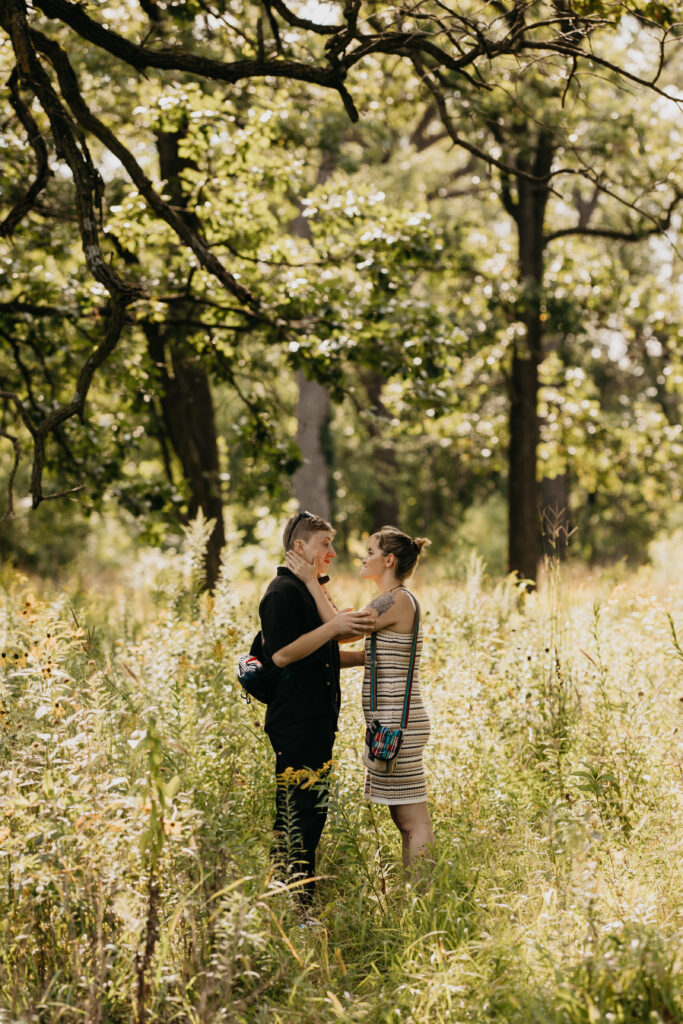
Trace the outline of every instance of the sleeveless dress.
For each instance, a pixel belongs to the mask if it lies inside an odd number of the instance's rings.
[[[408,720],[394,772],[390,775],[375,772],[366,766],[364,798],[372,802],[388,805],[399,805],[423,802],[427,799],[426,779],[422,762],[422,752],[430,734],[430,722],[420,693],[419,666],[422,649],[422,628],[417,637],[415,668]],[[383,630],[376,633],[376,711],[370,711],[370,637],[365,640],[365,671],[362,694],[362,705],[367,726],[376,716],[382,725],[391,728],[400,727],[412,646],[413,635]]]

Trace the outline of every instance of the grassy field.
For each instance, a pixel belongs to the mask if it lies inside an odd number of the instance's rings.
[[[267,855],[272,811],[271,756],[261,725],[264,707],[244,705],[234,683],[234,663],[255,630],[257,600],[264,577],[245,583],[243,551],[229,554],[225,578],[213,596],[197,593],[202,530],[197,527],[177,554],[142,553],[115,570],[56,587],[4,571],[0,598],[0,1022],[368,1022],[511,1022],[547,1024],[674,1022],[683,1020],[683,843],[681,826],[683,698],[683,538],[655,545],[652,565],[630,574],[623,566],[601,572],[548,567],[539,593],[522,599],[511,581],[487,581],[476,558],[454,582],[425,567],[414,584],[426,614],[422,681],[435,732],[425,756],[437,842],[436,863],[430,884],[406,883],[401,874],[398,838],[385,809],[362,802],[360,669],[343,674],[344,705],[328,825],[321,846],[318,915],[327,927],[318,933],[298,928],[286,893],[270,875]],[[338,596],[347,605],[370,597],[353,576],[336,580]]]

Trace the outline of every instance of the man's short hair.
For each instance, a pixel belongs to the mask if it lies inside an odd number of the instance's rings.
[[[325,532],[334,536],[335,532],[331,525],[319,516],[306,510],[302,510],[288,520],[283,533],[283,544],[286,551],[291,549],[296,538],[307,541],[314,532]]]

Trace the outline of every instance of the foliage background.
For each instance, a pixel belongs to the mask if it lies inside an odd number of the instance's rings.
[[[3,400],[1,487],[8,495],[13,437],[24,454],[14,485],[18,513],[3,522],[0,553],[35,568],[68,562],[72,549],[65,535],[84,538],[90,513],[112,503],[151,541],[177,532],[200,508],[219,522],[225,504],[251,539],[265,509],[280,516],[291,497],[329,506],[345,547],[388,512],[411,532],[428,533],[449,558],[465,535],[486,546],[490,565],[503,572],[507,562],[488,540],[522,513],[508,493],[515,483],[512,374],[519,359],[538,358],[538,395],[531,395],[534,471],[525,515],[550,502],[542,487],[561,481],[559,505],[568,507],[576,554],[590,562],[623,557],[638,560],[659,529],[676,526],[682,464],[681,417],[680,110],[675,100],[681,60],[677,10],[666,3],[616,11],[592,2],[563,13],[602,64],[556,52],[552,26],[527,30],[514,55],[492,50],[478,80],[441,71],[443,110],[431,89],[436,71],[386,51],[393,30],[420,41],[406,10],[388,3],[368,12],[362,28],[378,36],[361,60],[348,42],[348,84],[362,117],[352,124],[335,90],[286,78],[244,77],[236,87],[184,71],[140,70],[74,32],[69,5],[53,10],[47,0],[30,12],[30,28],[62,47],[74,69],[83,101],[135,159],[152,186],[255,300],[231,293],[134,185],[102,133],[81,124],[93,170],[103,259],[141,293],[130,306],[120,341],[94,380],[83,415],[68,420],[48,439],[44,472],[46,493],[80,488],[78,502],[27,515],[31,437],[11,401]],[[79,368],[101,339],[110,314],[109,295],[81,252],[74,180],[26,74],[23,94],[45,142],[50,172],[39,200],[0,240],[0,386],[40,426],[73,394]],[[182,8],[119,2],[87,9],[92,21],[159,50],[195,51],[198,60],[250,61],[261,45],[268,60],[294,59],[325,67],[325,38],[293,24],[279,39],[258,5]],[[0,194],[5,212],[22,197],[37,160],[14,108],[12,28],[6,21],[0,34],[3,122]],[[331,405],[319,425],[320,493],[305,497],[293,473],[308,453],[297,442],[300,397],[309,381],[321,381]],[[545,148],[553,155],[535,257],[540,269],[531,284],[523,259],[529,227],[522,215],[524,176],[516,173]],[[170,390],[173,379],[189,380],[215,415],[198,423]],[[497,47],[507,40],[504,13],[487,8],[485,27]],[[542,338],[541,351],[524,354],[531,313]],[[472,10],[464,6],[456,37],[470,46]],[[439,11],[424,5],[425,23],[443,43]],[[529,26],[553,11],[540,3],[525,10]],[[199,468],[180,443],[196,432]],[[537,31],[546,50],[520,50]],[[331,7],[320,18],[352,17]]]

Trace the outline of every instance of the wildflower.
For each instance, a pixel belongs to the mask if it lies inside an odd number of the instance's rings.
[[[307,780],[310,773],[306,768],[297,770],[288,765],[277,778],[281,784],[291,786],[296,786],[304,784]]]
[[[299,786],[303,789],[310,788],[324,779],[335,762],[329,759],[318,771],[306,768],[296,770],[290,766],[286,767],[283,772],[276,777],[279,784],[290,786]]]

